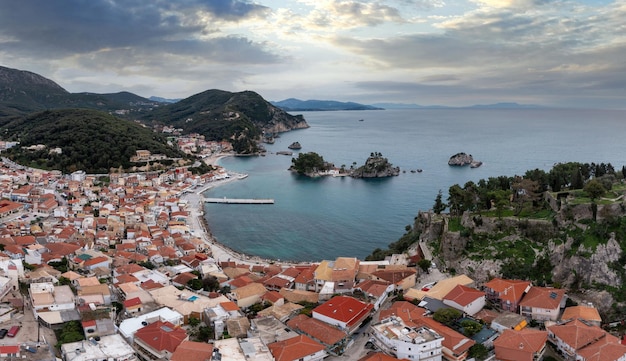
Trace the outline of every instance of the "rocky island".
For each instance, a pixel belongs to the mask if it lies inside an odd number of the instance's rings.
[[[370,157],[368,157],[364,165],[355,169],[350,172],[350,176],[357,178],[377,178],[395,176],[399,175],[400,171],[400,167],[395,167],[389,162],[387,158],[383,157],[381,153],[375,152],[370,154]]]
[[[294,142],[288,146],[288,148],[294,150],[298,150],[302,148],[301,144],[300,143],[296,141],[297,142]]]
[[[483,162],[474,160],[471,154],[467,154],[463,152],[460,152],[450,157],[449,162],[448,160],[448,165],[453,166],[461,166],[470,165],[471,168],[476,168],[482,165],[482,163]]]
[[[292,166],[288,169],[299,174],[311,177],[330,176],[349,176],[355,178],[380,178],[400,175],[400,167],[394,167],[381,153],[377,152],[371,153],[364,164],[356,169],[352,165],[350,169],[346,169],[344,165],[340,168],[336,168],[333,163],[327,162],[318,154],[314,152],[309,152],[305,153],[300,153],[297,158],[292,158]]]

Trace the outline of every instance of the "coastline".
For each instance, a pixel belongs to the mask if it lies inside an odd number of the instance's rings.
[[[224,179],[210,182],[201,186],[195,188],[191,191],[182,195],[180,199],[187,200],[190,213],[190,221],[188,225],[192,234],[202,239],[209,247],[213,257],[218,264],[221,262],[235,262],[241,264],[253,265],[264,264],[268,265],[277,263],[295,265],[309,264],[313,262],[293,262],[270,259],[266,259],[261,257],[242,253],[236,251],[224,244],[219,242],[213,235],[204,214],[203,192],[216,187],[243,179],[248,175],[225,171],[231,177]],[[217,162],[221,159],[226,157],[235,156],[234,154],[225,153],[221,153],[203,160],[207,164],[217,166]]]

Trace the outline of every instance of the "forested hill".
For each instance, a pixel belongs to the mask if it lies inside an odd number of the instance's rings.
[[[164,137],[134,122],[118,118],[103,112],[85,109],[67,109],[46,111],[0,124],[4,130],[3,139],[19,141],[19,145],[10,149],[4,154],[18,163],[44,169],[58,169],[64,172],[71,172],[82,169],[90,173],[107,173],[120,167],[127,169],[134,165],[130,161],[136,150],[148,150],[153,154],[163,154],[169,157],[178,158],[183,157],[182,153],[168,146]],[[44,144],[45,147],[30,147]]]
[[[161,123],[183,129],[186,132],[191,132],[203,134],[210,140],[230,139],[235,150],[239,153],[253,153],[257,151],[256,140],[264,133],[276,133],[309,126],[301,116],[293,116],[266,101],[257,93],[251,91],[235,92],[237,93],[213,89],[189,97],[173,104],[162,106],[143,116],[143,120],[154,123]]]

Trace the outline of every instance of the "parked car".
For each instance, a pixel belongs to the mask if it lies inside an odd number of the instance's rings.
[[[12,326],[7,333],[8,338],[9,337],[13,337],[16,336],[16,335],[19,331],[20,330],[20,326]]]
[[[4,329],[0,329],[0,339],[2,339],[7,335],[8,331],[9,330],[2,328]]]

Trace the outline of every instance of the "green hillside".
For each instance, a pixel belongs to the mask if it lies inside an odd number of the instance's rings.
[[[293,116],[267,102],[257,93],[249,91],[235,93],[219,90],[208,90],[172,104],[161,106],[141,118],[155,124],[164,124],[183,129],[185,133],[201,133],[210,140],[230,140],[235,150],[239,153],[253,153],[258,151],[256,142],[263,132],[276,132],[283,128],[276,128],[279,124],[288,129],[308,126],[302,117]]]
[[[129,169],[133,165],[130,160],[137,150],[145,149],[154,154],[163,154],[169,157],[179,158],[183,156],[180,152],[166,145],[166,139],[137,123],[121,119],[99,111],[84,109],[63,109],[46,111],[12,121],[0,123],[4,133],[3,138],[7,140],[15,140],[20,142],[19,146],[11,149],[4,154],[18,163],[44,169],[58,169],[64,172],[71,172],[83,169],[89,173],[107,173],[113,168]],[[26,150],[26,146],[45,145],[44,149]],[[61,155],[50,150],[60,147]]]

